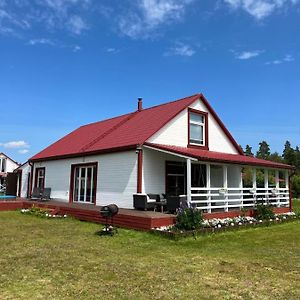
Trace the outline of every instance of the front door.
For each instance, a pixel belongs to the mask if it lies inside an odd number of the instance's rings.
[[[93,203],[95,202],[96,192],[96,165],[84,165],[80,166],[74,166],[73,169],[74,182],[73,189],[73,201],[75,202],[88,203]]]

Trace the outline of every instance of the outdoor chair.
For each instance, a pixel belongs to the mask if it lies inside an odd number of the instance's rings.
[[[50,200],[51,190],[51,188],[44,188],[42,192],[42,195],[41,200],[45,201]]]
[[[40,200],[42,197],[43,189],[38,187],[34,187],[33,190],[31,197],[31,200]]]
[[[160,196],[157,194],[134,194],[133,197],[133,205],[135,209],[142,210],[154,209],[156,205],[157,204],[155,203],[160,201]]]
[[[169,213],[175,213],[178,208],[183,207],[181,208],[186,208],[187,206],[187,201],[186,196],[181,195],[179,196],[167,196],[167,203],[166,208]]]

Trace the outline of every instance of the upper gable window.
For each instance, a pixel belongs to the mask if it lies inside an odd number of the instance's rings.
[[[201,146],[203,147],[207,146],[207,114],[202,112],[193,110],[189,110],[189,145]]]

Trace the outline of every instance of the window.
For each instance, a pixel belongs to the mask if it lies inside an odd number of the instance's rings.
[[[35,179],[35,187],[42,188],[44,188],[45,184],[45,168],[36,168]]]
[[[89,164],[87,165],[73,165],[72,168],[73,183],[72,192],[72,201],[76,202],[91,203],[95,203],[96,193],[96,184],[97,168],[97,164]]]
[[[0,172],[6,172],[6,158],[0,158]]]
[[[207,142],[208,137],[207,130],[207,113],[203,113],[198,111],[193,110],[189,110],[189,145],[202,146],[203,148],[203,146],[207,147],[208,143]]]

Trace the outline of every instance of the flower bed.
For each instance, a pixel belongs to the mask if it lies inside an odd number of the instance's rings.
[[[273,218],[266,220],[258,220],[252,217],[245,216],[233,217],[235,218],[215,219],[203,220],[201,224],[201,228],[193,230],[179,230],[176,225],[170,226],[165,226],[151,229],[151,233],[155,233],[168,238],[177,240],[177,239],[190,236],[194,236],[196,238],[197,235],[202,235],[214,233],[222,232],[230,230],[236,230],[255,227],[260,226],[269,226],[275,224],[293,221],[300,220],[300,215],[293,212],[289,212],[282,214],[275,214]]]
[[[25,214],[37,216],[43,218],[65,218],[68,216],[65,214],[63,215],[59,213],[60,212],[54,209],[49,209],[32,206],[30,209],[22,209],[19,211],[23,214]]]

